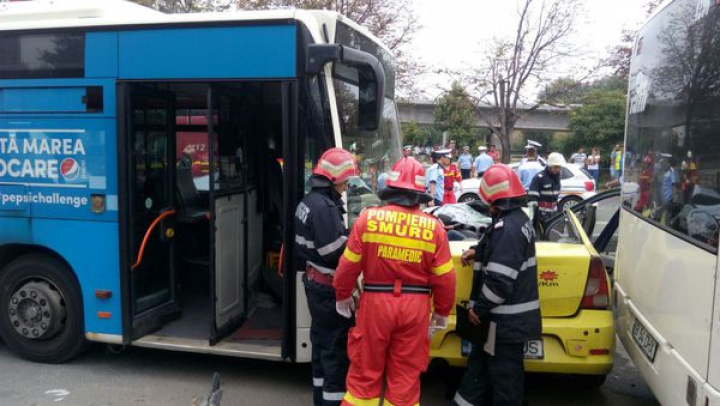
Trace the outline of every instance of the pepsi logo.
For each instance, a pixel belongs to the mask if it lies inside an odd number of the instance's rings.
[[[72,181],[78,178],[80,171],[80,166],[76,160],[72,158],[65,158],[61,163],[60,168],[60,172],[64,179],[68,181]]]

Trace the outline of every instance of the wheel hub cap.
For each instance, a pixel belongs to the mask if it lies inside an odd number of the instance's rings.
[[[8,310],[11,323],[14,329],[24,337],[31,339],[46,339],[52,337],[61,330],[65,317],[65,308],[63,299],[58,290],[52,285],[46,281],[33,281],[26,283],[16,290],[11,297]]]

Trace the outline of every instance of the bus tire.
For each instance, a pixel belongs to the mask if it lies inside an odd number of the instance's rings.
[[[0,336],[7,347],[18,356],[34,362],[47,363],[63,363],[80,354],[88,346],[84,334],[83,304],[78,283],[69,267],[53,258],[44,255],[30,254],[13,260],[0,273]]]

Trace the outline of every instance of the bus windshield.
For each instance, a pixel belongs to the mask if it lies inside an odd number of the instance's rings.
[[[361,174],[350,181],[348,192],[348,219],[350,225],[363,208],[381,203],[376,193],[385,187],[386,174],[401,155],[401,140],[396,107],[394,100],[394,86],[395,64],[393,57],[375,42],[345,24],[338,22],[335,42],[373,54],[382,63],[385,73],[385,95],[383,113],[377,131],[366,131],[358,128],[358,110],[360,93],[357,69],[336,63],[334,67],[333,79],[342,135],[342,145],[356,156]]]
[[[359,87],[355,84],[335,79],[334,82],[340,120],[343,146],[355,155],[360,169],[360,176],[352,179],[349,184],[348,193],[348,203],[349,223],[351,224],[362,209],[370,205],[378,205],[380,201],[376,193],[385,187],[386,174],[400,157],[400,135],[396,107],[393,100],[385,98],[382,118],[378,130],[369,132],[357,128]]]

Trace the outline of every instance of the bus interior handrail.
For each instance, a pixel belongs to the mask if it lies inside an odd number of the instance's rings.
[[[140,247],[136,261],[131,267],[131,270],[134,270],[139,267],[142,262],[146,245],[152,232],[161,221],[165,218],[176,214],[176,211],[171,209],[163,212],[151,223],[146,232]]]

